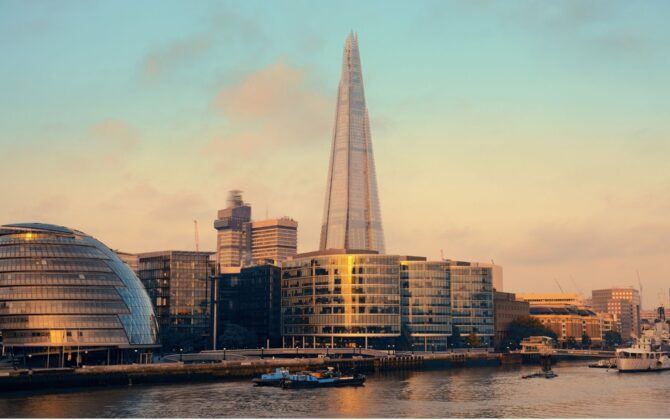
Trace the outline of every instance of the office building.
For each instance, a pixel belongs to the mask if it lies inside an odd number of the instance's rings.
[[[598,312],[606,312],[612,314],[615,318],[617,324],[617,328],[624,340],[639,337],[640,331],[640,315],[641,305],[639,292],[630,286],[629,288],[617,288],[594,290],[592,292],[593,309]]]
[[[516,319],[523,317],[527,317],[530,313],[530,304],[525,301],[517,300],[515,294],[496,291],[494,293],[494,329],[495,333],[494,340],[494,347],[499,348],[505,339],[510,323]]]
[[[384,255],[368,250],[327,250],[296,255],[282,264],[281,294],[282,322],[284,346],[291,347],[369,347],[386,349],[389,345],[395,345],[401,333],[401,320],[400,265],[398,256]]]
[[[180,349],[196,350],[202,348],[209,333],[209,279],[214,273],[214,268],[210,260],[210,252],[170,251],[139,253],[139,265],[140,279],[147,291],[154,306],[160,330],[160,339],[165,351],[174,351]]]
[[[591,342],[591,345],[600,346],[602,342],[601,318],[594,312],[588,309],[568,305],[560,306],[544,306],[530,305],[530,315],[538,320],[546,327],[552,330],[557,336],[557,340],[560,346],[567,346],[570,340],[574,340],[576,345],[582,346],[582,338],[585,334]]]
[[[450,270],[448,262],[428,262],[424,257],[401,257],[400,266],[400,274],[402,314],[402,334],[401,347],[425,351],[432,350],[446,350],[448,343],[448,339],[452,332],[451,321]]]
[[[134,272],[136,276],[139,276],[139,258],[137,254],[128,253],[117,250],[115,250],[116,255]]]
[[[236,190],[229,191],[228,203],[228,207],[218,211],[218,216],[214,223],[214,227],[217,231],[217,248],[216,252],[217,270],[221,270],[226,267],[238,267],[248,265],[251,261],[251,206],[243,202],[242,195],[242,191]]]
[[[298,223],[287,217],[282,218],[256,221],[251,222],[251,260],[256,264],[272,261],[279,262],[284,260],[289,257],[296,255],[297,251],[297,231]]]
[[[253,334],[256,342],[247,344],[256,348],[265,347],[281,347],[281,271],[278,266],[270,264],[264,264],[241,268],[238,273],[231,272],[218,275],[214,278],[212,300],[213,330],[218,338],[224,333],[227,324],[236,324]],[[216,348],[222,348],[222,344],[218,343]]]
[[[384,239],[376,178],[368,113],[365,101],[361,64],[357,36],[351,33],[345,43],[334,126],[320,243],[320,249],[357,249],[384,252]]]
[[[158,328],[150,300],[143,286],[129,267],[121,261],[115,253],[99,241],[82,232],[60,226],[36,223],[0,226],[0,331],[3,337],[4,351],[19,357],[35,354],[33,361],[45,358],[45,353],[53,354],[46,363],[55,366],[84,363],[90,364],[128,361],[139,362],[141,356],[155,347]]]
[[[528,302],[531,306],[556,307],[573,306],[581,308],[585,307],[585,301],[582,295],[573,293],[516,293],[516,299]]]
[[[458,330],[461,335],[465,336],[474,335],[482,346],[489,346],[493,344],[494,328],[492,268],[479,265],[475,263],[456,261],[449,261],[451,294],[452,331]]]

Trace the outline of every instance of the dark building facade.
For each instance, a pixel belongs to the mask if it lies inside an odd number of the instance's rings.
[[[252,334],[256,342],[255,347],[280,347],[282,343],[281,338],[281,271],[279,267],[271,264],[264,264],[241,268],[238,273],[224,273],[213,278],[212,287],[212,329],[217,337],[221,337],[229,324],[239,325]],[[218,342],[216,348],[221,348],[224,343]]]
[[[488,346],[492,345],[494,333],[493,281],[492,268],[466,262],[456,261],[449,261],[451,296],[452,330],[456,327],[463,336],[475,335],[482,346]]]
[[[85,233],[64,227],[37,223],[0,226],[0,330],[4,339],[3,351],[19,357],[32,355],[31,360],[46,359],[47,366],[69,365],[83,363],[113,363],[125,361],[140,361],[138,356],[155,347],[158,327],[151,303],[143,286],[130,268],[120,260],[116,254],[103,244]]]
[[[159,326],[159,335],[164,351],[178,351],[180,347],[185,351],[191,351],[204,347],[209,333],[210,310],[209,305],[209,280],[213,273],[213,265],[210,261],[211,252],[173,251],[162,251],[139,254],[139,266],[140,280],[145,287],[154,306]]]
[[[505,339],[507,330],[511,322],[520,317],[529,316],[530,312],[530,306],[529,302],[516,300],[516,294],[494,291],[494,324],[495,328],[494,345],[495,349],[500,349],[500,345]]]

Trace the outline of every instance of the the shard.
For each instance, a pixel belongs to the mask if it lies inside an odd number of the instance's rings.
[[[344,49],[341,78],[339,87],[325,201],[324,214],[320,243],[320,249],[349,249],[374,250],[384,253],[384,238],[379,203],[368,113],[365,100],[357,34],[351,33],[347,39]]]

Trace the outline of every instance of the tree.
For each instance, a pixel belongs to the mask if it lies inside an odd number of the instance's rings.
[[[202,335],[187,328],[167,327],[160,333],[160,341],[162,345],[162,351],[170,353],[189,353],[201,350],[204,348],[204,340]]]
[[[254,332],[250,331],[243,327],[236,324],[228,323],[225,327],[223,333],[218,337],[219,345],[222,348],[232,349],[245,348],[256,348],[258,344],[258,340],[256,335]]]
[[[577,347],[577,342],[574,336],[568,336],[566,340],[566,347],[569,348],[573,348]]]
[[[476,334],[473,333],[469,334],[466,340],[469,347],[475,348],[480,346],[481,344],[480,338],[476,335]]]
[[[454,348],[462,348],[464,343],[463,344],[463,340],[461,336],[460,330],[457,326],[453,326],[452,328],[452,332],[451,339],[449,343],[449,347]]]
[[[582,348],[586,347],[587,348],[591,346],[592,341],[588,335],[584,333],[585,334],[582,334],[581,340]]]
[[[621,344],[622,343],[622,339],[621,334],[615,331],[607,331],[604,335],[604,340],[605,344],[608,348],[612,348]]]
[[[511,349],[518,349],[522,340],[525,338],[532,336],[548,336],[555,340],[557,337],[556,333],[546,327],[536,318],[529,316],[523,316],[515,319],[508,326],[503,344],[504,348],[508,347]]]

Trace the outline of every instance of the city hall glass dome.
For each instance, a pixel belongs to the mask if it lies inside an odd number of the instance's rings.
[[[0,327],[4,347],[45,347],[52,346],[83,347],[87,346],[126,348],[155,345],[157,333],[157,324],[150,300],[142,284],[132,270],[118,258],[116,254],[99,241],[82,232],[59,226],[30,223],[0,226]]]

